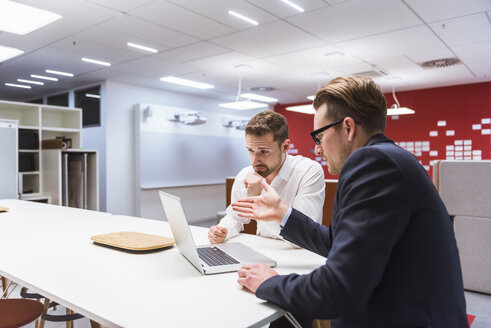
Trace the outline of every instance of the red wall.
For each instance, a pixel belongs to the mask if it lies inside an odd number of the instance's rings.
[[[431,161],[439,159],[491,159],[491,82],[402,92],[395,93],[402,107],[403,106],[414,109],[416,113],[412,115],[402,115],[397,119],[387,117],[386,135],[400,145],[413,153],[427,169],[428,173],[432,176]],[[289,124],[290,136],[293,146],[291,150],[292,155],[297,153],[316,160],[313,150],[314,144],[308,133],[313,129],[313,116],[284,110],[288,105],[277,104],[274,110],[285,116]],[[391,94],[385,94],[388,107],[395,103]],[[337,178],[327,173],[328,167],[324,166],[326,178]],[[437,121],[445,121],[446,126],[439,126]],[[430,131],[436,132],[438,136],[430,136]],[[447,131],[454,131],[454,135],[447,135]]]

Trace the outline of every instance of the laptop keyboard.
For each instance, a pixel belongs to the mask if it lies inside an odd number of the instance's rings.
[[[232,264],[237,264],[240,262],[235,259],[217,247],[205,247],[197,249],[199,256],[204,262],[210,266],[216,266]]]

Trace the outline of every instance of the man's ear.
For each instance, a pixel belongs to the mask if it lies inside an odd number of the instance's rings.
[[[290,147],[290,143],[291,143],[290,139],[286,139],[283,143],[281,147],[282,154],[283,153],[287,153]]]
[[[348,139],[348,141],[353,142],[356,136],[357,131],[357,127],[355,122],[353,118],[349,117],[346,117],[344,120],[343,125],[345,129]]]

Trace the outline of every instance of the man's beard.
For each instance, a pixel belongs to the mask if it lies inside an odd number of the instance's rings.
[[[260,175],[264,178],[268,177],[271,173],[272,173],[281,165],[282,161],[282,157],[280,156],[279,160],[274,166],[270,167],[263,164],[257,165],[259,166],[263,168],[264,168],[264,170],[258,171],[256,168],[256,166],[254,166],[254,171]]]

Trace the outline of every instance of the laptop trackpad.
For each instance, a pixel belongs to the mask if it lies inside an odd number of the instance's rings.
[[[276,266],[276,262],[270,258],[256,251],[241,243],[233,242],[227,242],[229,243],[219,244],[215,245],[230,255],[238,260],[243,264],[264,263],[271,267]]]

